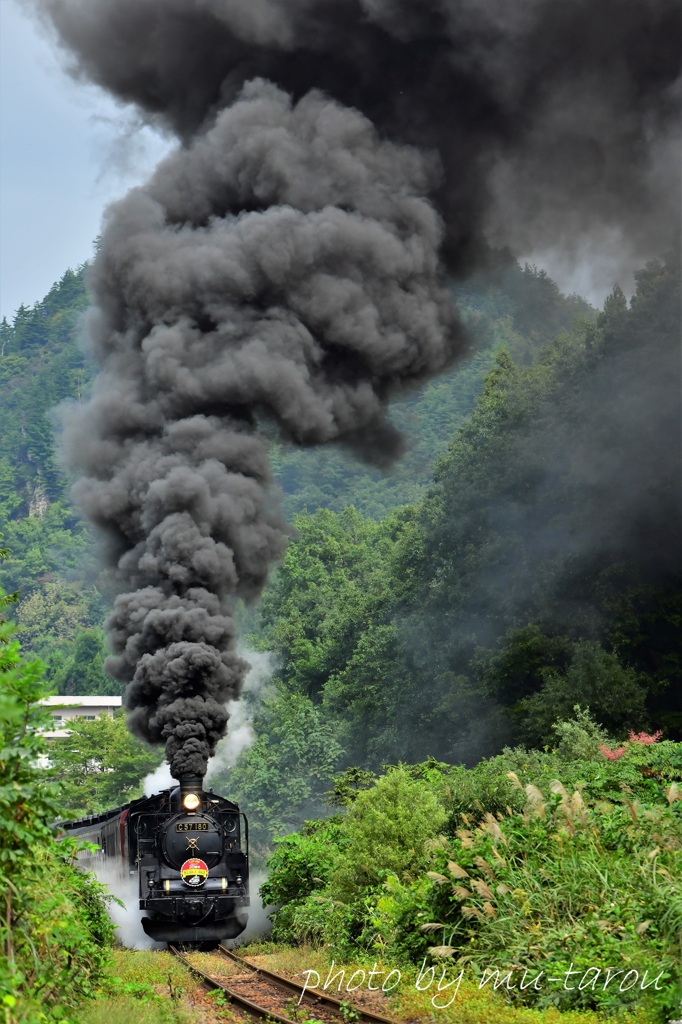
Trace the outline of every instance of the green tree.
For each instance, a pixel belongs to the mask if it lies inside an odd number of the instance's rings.
[[[113,940],[113,928],[106,915],[102,888],[91,878],[76,871],[72,865],[73,843],[56,841],[52,823],[58,814],[59,794],[53,781],[39,765],[47,752],[40,730],[50,721],[38,702],[45,694],[39,662],[22,662],[17,641],[11,640],[11,626],[4,621],[0,625],[0,889],[2,904],[0,919],[0,1003],[7,1021],[13,1024],[32,1024],[36,1021],[65,1021],[79,1002],[94,993],[108,960],[107,947]]]
[[[78,718],[69,722],[69,734],[52,741],[49,750],[49,759],[56,779],[60,785],[62,806],[75,817],[98,812],[123,804],[140,794],[140,784],[146,775],[159,766],[163,758],[161,749],[149,747],[128,731],[124,715],[112,718],[101,714],[95,721]]]
[[[81,630],[75,639],[61,648],[59,661],[53,665],[49,675],[49,681],[60,694],[112,695],[123,695],[124,686],[106,674],[103,666],[108,653],[104,632],[101,628]]]
[[[364,888],[374,886],[390,873],[401,877],[426,863],[425,842],[438,834],[445,823],[447,815],[444,806],[430,786],[414,778],[403,766],[391,768],[371,789],[360,791],[348,809],[344,822],[343,830],[347,845],[346,855],[338,861],[330,879],[331,890],[342,899],[355,899]]]
[[[89,596],[78,584],[59,582],[48,582],[27,594],[20,602],[16,612],[17,635],[24,648],[38,653],[46,646],[52,649],[66,641],[73,641],[81,630],[90,625],[91,611]]]
[[[215,788],[236,797],[249,814],[250,831],[258,845],[267,845],[275,834],[283,835],[298,828],[305,819],[315,817],[323,810],[323,797],[338,766],[341,750],[333,734],[333,727],[324,720],[319,708],[306,696],[274,688],[266,695],[254,721],[256,737],[252,745],[242,753],[235,765],[216,772],[209,780]]]
[[[381,525],[361,515],[351,506],[338,514],[322,508],[312,515],[300,515],[294,520],[298,538],[290,545],[273,581],[264,596],[260,610],[261,644],[278,656],[283,667],[279,673],[288,686],[317,699],[328,677],[343,667],[353,652],[357,636],[385,595],[389,580],[387,564],[392,549],[404,526],[401,513],[393,513]]]
[[[572,700],[589,707],[600,723],[611,733],[621,733],[628,728],[639,728],[646,723],[646,682],[634,669],[623,667],[613,653],[605,650],[596,642],[583,640],[573,645],[571,662],[564,672],[548,668],[543,673],[543,682],[539,691],[519,701],[512,711],[520,720],[518,732],[527,743],[541,744],[549,734],[557,718],[568,718],[574,706]]]

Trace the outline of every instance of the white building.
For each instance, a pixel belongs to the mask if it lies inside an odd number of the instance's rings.
[[[104,714],[113,719],[115,709],[122,707],[122,696],[52,696],[43,699],[38,703],[50,709],[54,725],[52,730],[42,730],[42,735],[47,739],[54,739],[69,735],[68,723],[78,717],[88,720],[95,720],[99,715]]]

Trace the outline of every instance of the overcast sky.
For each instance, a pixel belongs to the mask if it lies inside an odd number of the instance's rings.
[[[149,130],[134,130],[128,114],[99,90],[71,80],[61,68],[59,56],[15,0],[0,0],[0,316],[11,318],[21,303],[30,305],[42,298],[68,267],[77,267],[90,257],[104,207],[132,185],[144,180],[167,146]]]

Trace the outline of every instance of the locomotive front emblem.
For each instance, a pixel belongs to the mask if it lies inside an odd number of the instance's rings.
[[[182,865],[180,871],[183,882],[193,887],[197,887],[204,884],[208,875],[208,866],[202,859],[196,858],[192,858],[185,861]]]

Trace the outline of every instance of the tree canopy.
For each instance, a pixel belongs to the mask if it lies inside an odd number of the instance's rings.
[[[615,287],[597,318],[582,300],[563,296],[544,271],[505,259],[487,276],[452,287],[473,338],[470,360],[391,406],[391,416],[409,438],[407,455],[388,476],[353,462],[339,449],[297,450],[272,442],[272,462],[287,513],[294,517],[294,537],[257,610],[241,616],[253,647],[272,652],[278,665],[265,698],[251,702],[255,742],[222,777],[226,788],[256,809],[264,838],[301,820],[307,806],[317,806],[335,771],[351,765],[363,770],[426,757],[471,763],[509,743],[552,745],[555,716],[580,703],[616,736],[635,730],[662,729],[674,739],[682,727],[678,626],[682,610],[679,523],[679,258],[672,256],[641,269],[631,302]],[[76,343],[77,321],[86,302],[83,270],[67,274],[42,302],[3,326],[0,371],[7,383],[0,407],[0,522],[13,553],[3,566],[4,579],[21,597],[14,614],[26,646],[47,662],[49,683],[60,692],[121,692],[102,670],[106,651],[103,622],[110,604],[109,580],[97,569],[95,541],[68,500],[68,482],[60,468],[49,409],[55,401],[79,401],[91,384],[91,372]],[[45,374],[40,394],[32,390],[37,372]]]

